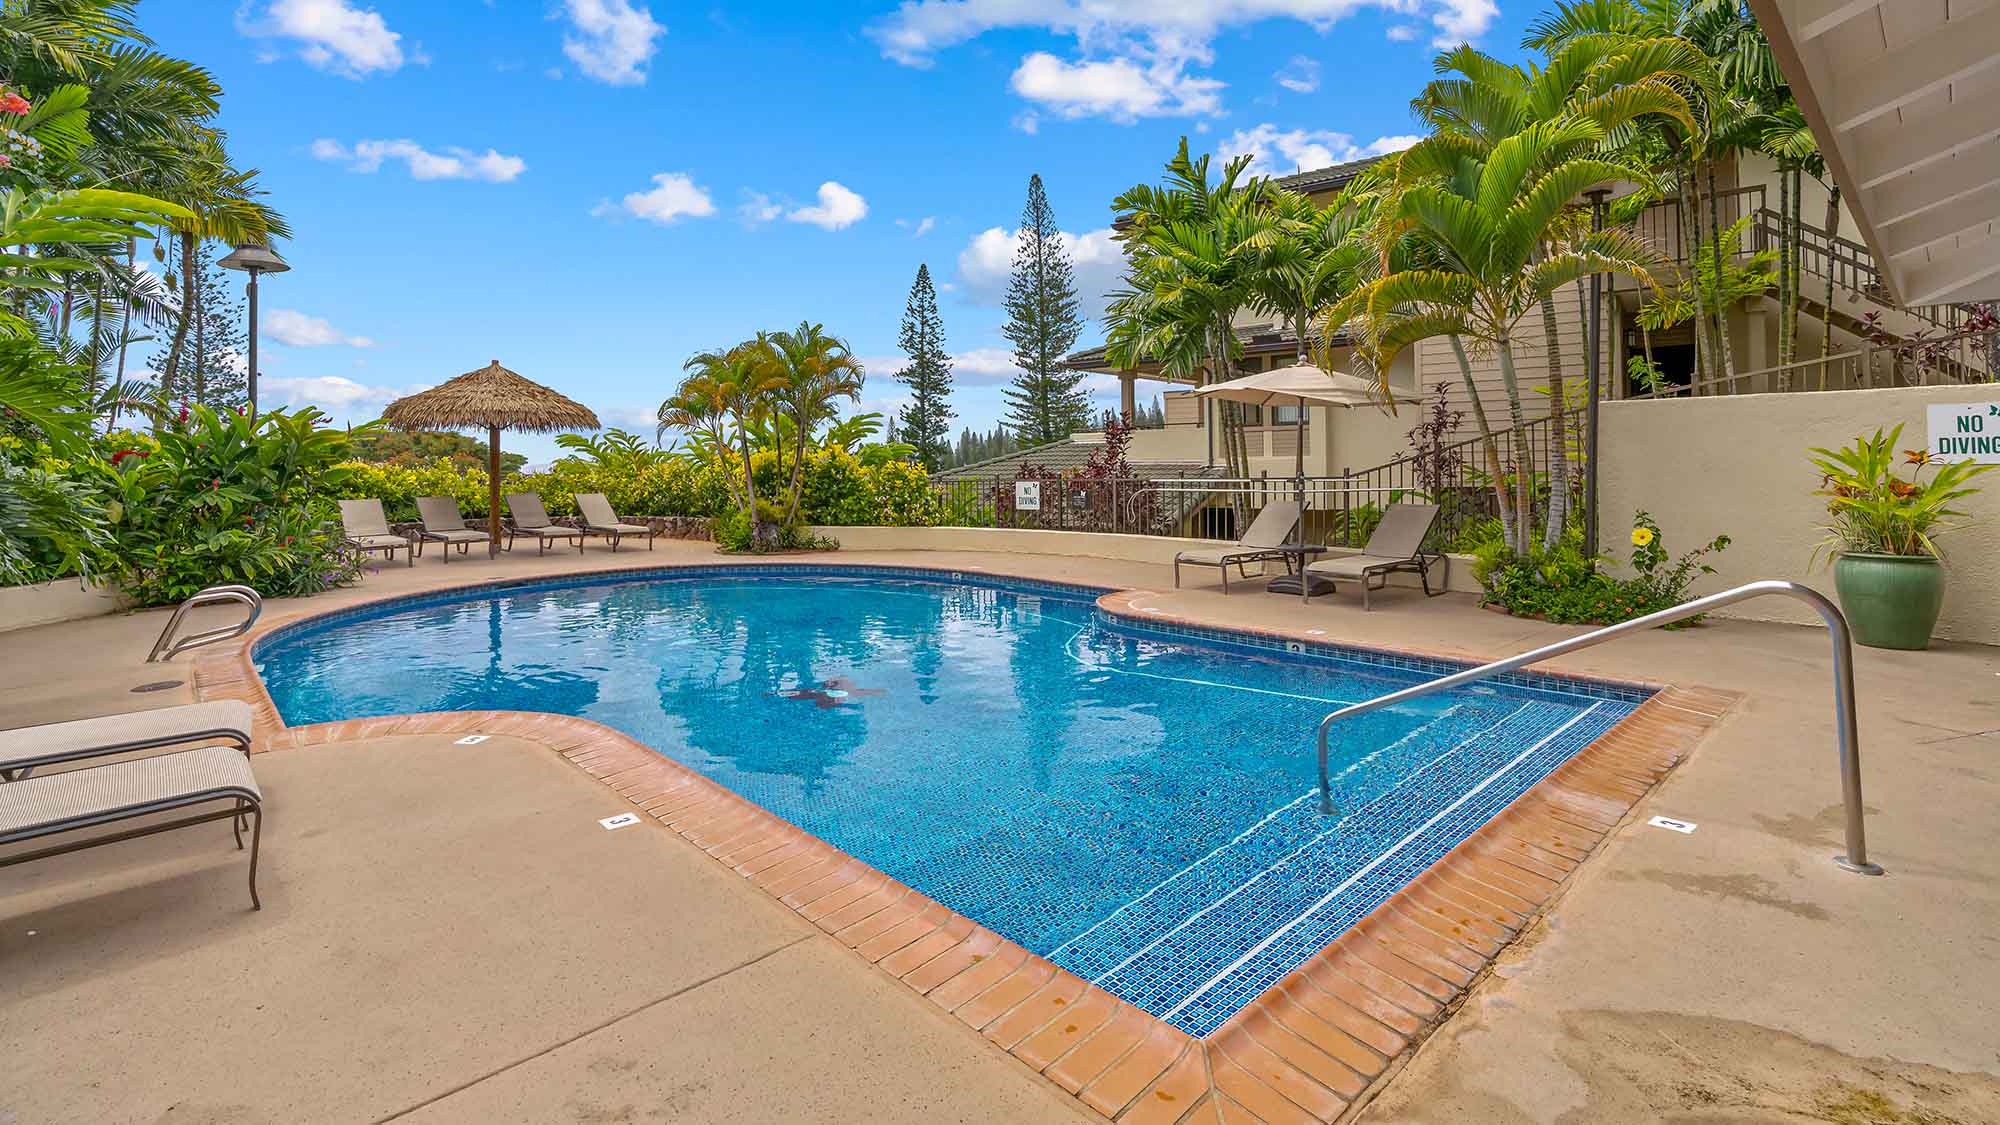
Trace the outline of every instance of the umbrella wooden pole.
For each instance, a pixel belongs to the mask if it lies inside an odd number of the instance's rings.
[[[501,464],[500,427],[492,425],[489,429],[489,559],[498,558],[501,518],[500,516]]]

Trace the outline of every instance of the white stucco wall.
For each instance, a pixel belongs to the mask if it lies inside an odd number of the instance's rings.
[[[1810,446],[1838,447],[1881,427],[1906,426],[1898,448],[1922,448],[1926,442],[1926,404],[2000,401],[2000,387],[1990,384],[1603,403],[1600,486],[1604,515],[1602,540],[1618,559],[1629,559],[1628,520],[1635,509],[1645,508],[1659,521],[1668,550],[1676,555],[1722,533],[1732,536],[1732,545],[1713,560],[1718,572],[1695,587],[1702,593],[1761,578],[1798,579],[1832,595],[1831,571],[1810,565],[1824,511],[1817,473],[1806,459]],[[1937,634],[1940,638],[2000,645],[2000,472],[1980,478],[1984,492],[1960,505],[1974,525],[1941,540],[1949,573],[1946,599]],[[1810,612],[1782,598],[1747,602],[1724,613],[1760,619],[1811,622]]]
[[[51,583],[24,586],[0,587],[0,632],[21,628],[103,615],[124,608],[127,602],[117,589],[84,586],[77,578],[65,578]]]

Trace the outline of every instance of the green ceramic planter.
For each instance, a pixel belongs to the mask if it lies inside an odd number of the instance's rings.
[[[1840,604],[1856,642],[1871,647],[1906,650],[1927,649],[1944,599],[1944,573],[1937,559],[1927,557],[1845,553],[1834,562],[1834,580]]]

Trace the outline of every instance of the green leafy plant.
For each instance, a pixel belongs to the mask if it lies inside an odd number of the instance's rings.
[[[333,517],[332,496],[346,484],[347,434],[323,427],[325,418],[314,409],[264,414],[254,422],[239,414],[196,405],[158,433],[155,449],[98,463],[105,476],[108,518],[116,543],[118,584],[143,605],[175,603],[210,585],[233,582],[248,585],[269,596],[301,596],[350,582],[360,572],[361,560],[345,546]]]
[[[1886,432],[1879,428],[1872,437],[1857,437],[1852,444],[1837,450],[1820,447],[1811,448],[1811,462],[1823,475],[1817,494],[1828,498],[1829,522],[1823,527],[1826,535],[1814,556],[1854,553],[1940,558],[1936,537],[1961,526],[1964,513],[1951,505],[1980,491],[1966,482],[1997,466],[1936,460],[1925,450],[1904,450],[1901,462],[1915,467],[1908,481],[1895,474],[1896,448],[1904,428],[1900,424]],[[1926,468],[1933,471],[1929,480],[1919,479]]]
[[[556,445],[571,451],[576,456],[604,467],[632,471],[667,462],[675,458],[676,454],[672,449],[663,449],[633,433],[614,428],[597,435],[562,434],[555,438]]]
[[[1689,586],[1697,575],[1713,573],[1705,558],[1728,547],[1729,537],[1723,535],[1673,561],[1667,552],[1658,525],[1647,512],[1636,512],[1632,536],[1634,577],[1620,578],[1608,572],[1609,556],[1590,557],[1584,553],[1581,528],[1570,528],[1557,546],[1525,557],[1512,553],[1497,532],[1474,548],[1474,574],[1487,590],[1481,604],[1503,608],[1510,614],[1566,624],[1609,625],[1679,605],[1686,600]]]

